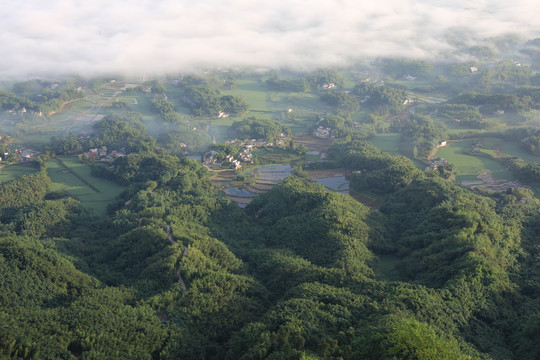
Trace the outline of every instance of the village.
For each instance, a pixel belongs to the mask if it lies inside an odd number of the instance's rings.
[[[237,170],[241,168],[243,163],[246,164],[254,164],[253,154],[253,150],[263,147],[270,147],[284,145],[287,138],[286,133],[280,133],[276,142],[268,142],[263,139],[250,139],[238,140],[240,139],[229,140],[224,143],[227,145],[241,145],[240,151],[236,154],[226,154],[228,155],[221,154],[214,150],[210,150],[203,155],[202,160],[203,164],[207,166],[215,165],[215,166],[232,168],[232,169]]]
[[[112,162],[116,156],[125,156],[126,154],[125,148],[121,148],[120,150],[113,150],[109,152],[106,146],[101,146],[103,147],[97,148],[89,149],[89,151],[81,154],[82,160],[86,160],[106,162]]]
[[[23,163],[33,161],[41,152],[37,150],[30,148],[26,146],[13,149],[14,150],[9,150],[8,145],[12,143],[14,139],[9,136],[0,136],[0,163]]]

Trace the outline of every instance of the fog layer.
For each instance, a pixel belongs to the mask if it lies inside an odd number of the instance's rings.
[[[199,67],[248,65],[278,68],[306,69],[323,66],[343,65],[380,56],[403,56],[415,58],[437,58],[450,56],[459,47],[475,45],[479,40],[513,33],[525,39],[537,37],[540,24],[536,1],[522,0],[513,1],[501,0],[454,1],[426,0],[409,1],[395,0],[361,1],[355,0],[276,0],[272,1],[218,0],[195,1],[191,0],[114,1],[94,0],[81,2],[72,0],[22,1],[5,0],[0,3],[0,77],[12,77],[75,73],[92,75],[106,72],[153,73],[184,71]]]

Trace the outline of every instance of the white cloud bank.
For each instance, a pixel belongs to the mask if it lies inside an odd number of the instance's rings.
[[[448,34],[460,34],[453,39],[468,41],[513,33],[528,39],[538,37],[540,29],[537,1],[527,0],[466,0],[373,0],[282,0],[266,1],[230,0],[108,0],[75,1],[71,0],[1,0],[0,5],[0,77],[45,76],[49,74],[70,74],[92,75],[106,72],[157,73],[189,70],[197,67],[242,65],[304,69],[320,66],[344,65],[356,61],[381,56],[405,56],[417,58],[435,58],[454,50]]]

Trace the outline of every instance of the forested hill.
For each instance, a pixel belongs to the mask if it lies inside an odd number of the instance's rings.
[[[292,176],[254,200],[245,210],[219,195],[208,178],[207,170],[197,162],[172,156],[128,155],[100,175],[129,185],[106,219],[92,217],[76,200],[51,190],[45,171],[0,184],[0,353],[2,358],[41,359],[491,359],[540,359],[540,266],[540,204],[529,190],[513,190],[489,198],[476,195],[431,172],[419,173],[398,159],[381,155],[382,166],[399,170],[403,181],[387,183],[392,192],[378,210],[369,209],[347,195],[328,191],[322,186],[300,176]],[[365,157],[358,184],[374,182],[374,170],[365,165],[369,157],[365,143],[343,144],[348,164]]]

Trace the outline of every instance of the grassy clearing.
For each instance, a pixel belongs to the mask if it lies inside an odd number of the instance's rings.
[[[364,119],[371,113],[371,109],[370,109],[366,107],[362,107],[359,111],[352,114],[351,115],[350,117],[352,121],[358,122],[360,123],[364,122]]]
[[[224,94],[237,96],[244,97],[246,101],[250,106],[251,110],[255,110],[270,111],[275,110],[275,106],[269,106],[272,104],[267,100],[270,100],[266,92],[265,85],[257,79],[251,78],[239,79],[236,84],[236,88],[232,90],[224,92]]]
[[[0,183],[6,182],[12,179],[22,176],[32,174],[38,171],[37,169],[29,165],[25,165],[13,164],[14,165],[0,166]]]
[[[433,115],[432,118],[435,121],[442,123],[447,126],[448,132],[449,134],[454,133],[458,133],[460,132],[473,130],[474,129],[465,128],[455,121],[445,116]]]
[[[47,161],[48,167],[47,172],[52,181],[51,188],[52,191],[66,191],[72,196],[80,200],[83,206],[93,209],[95,213],[102,216],[106,215],[106,206],[125,188],[110,181],[95,177],[90,174],[90,166],[80,163],[76,157],[60,157],[61,161],[70,169],[67,169],[55,159]],[[88,186],[87,183],[91,184],[93,188]]]
[[[398,256],[392,255],[380,255],[377,263],[375,269],[381,279],[388,281],[398,281],[402,279],[402,278],[396,266],[401,260]]]
[[[364,191],[360,192],[353,190],[349,190],[349,195],[356,200],[366,206],[373,208],[378,208],[382,204],[384,197],[379,194],[375,194],[370,191]]]
[[[400,135],[399,133],[391,133],[387,134],[383,134],[377,135],[367,141],[371,143],[379,149],[384,152],[386,152],[392,155],[400,155],[399,149]]]

